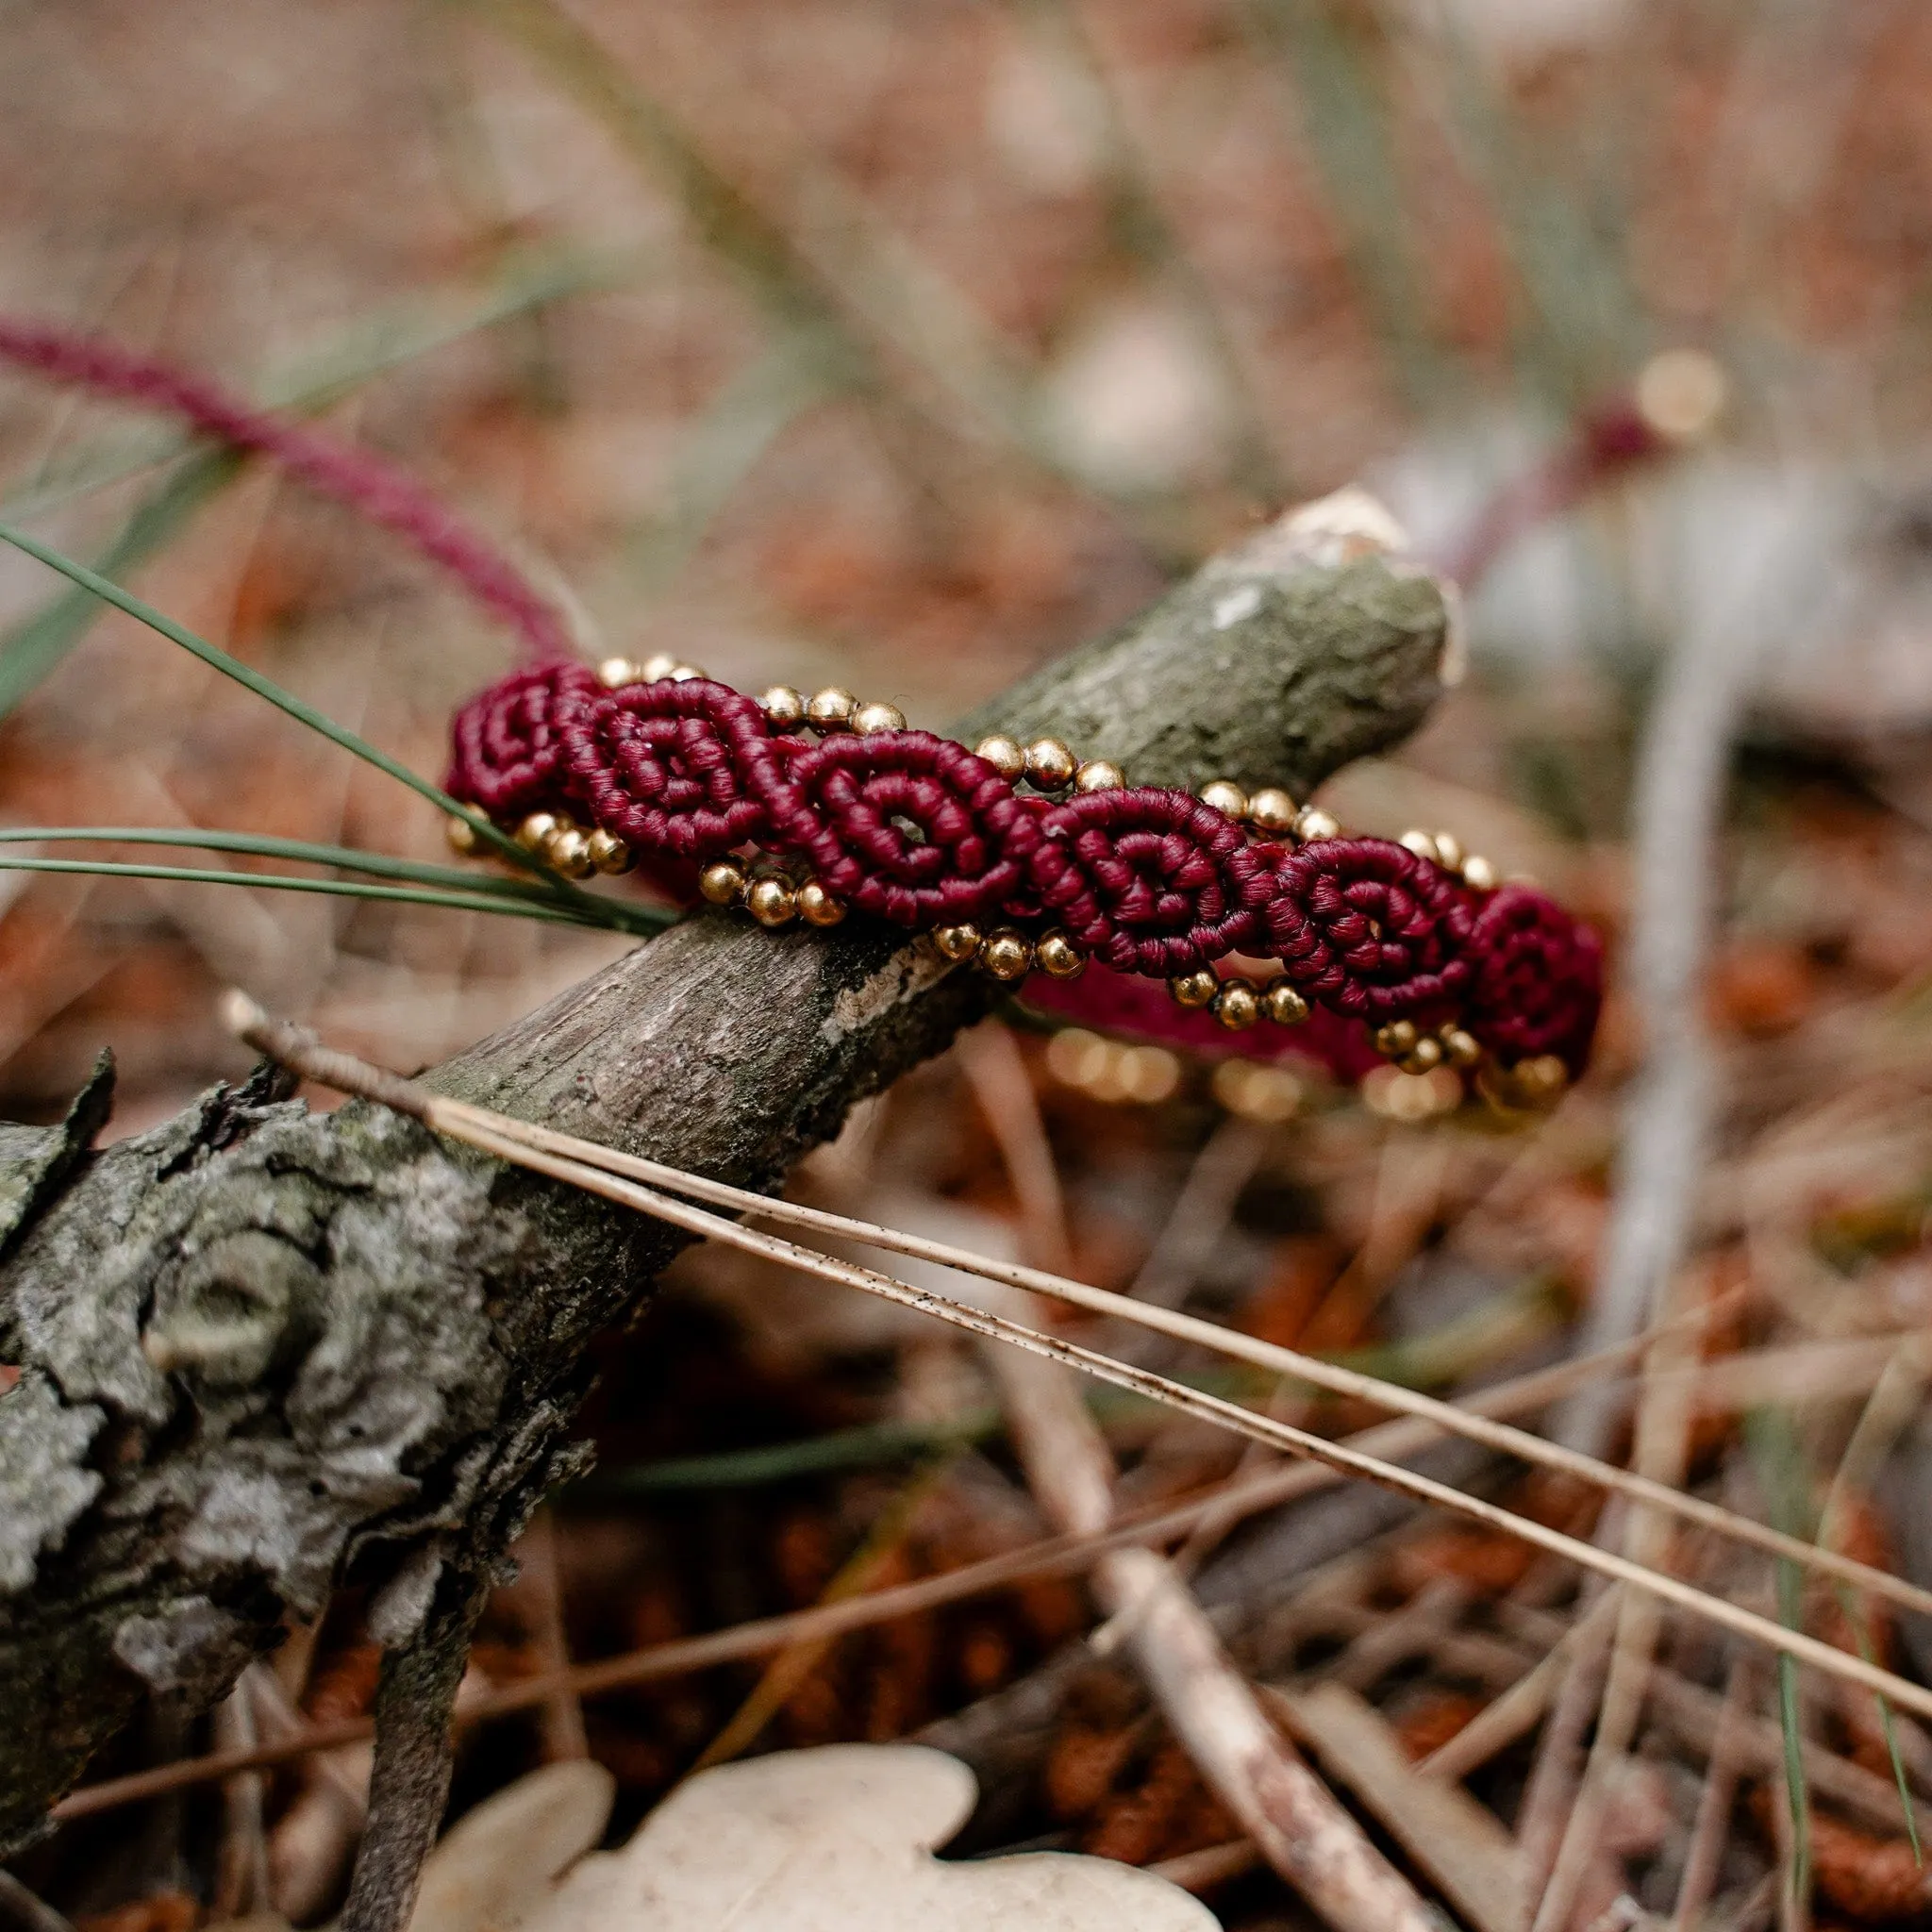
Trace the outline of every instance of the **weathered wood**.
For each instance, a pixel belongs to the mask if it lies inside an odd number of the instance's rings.
[[[0,1357],[22,1370],[0,1409],[0,1852],[25,1840],[145,1691],[208,1706],[290,1615],[313,1616],[344,1575],[370,1583],[377,1632],[399,1650],[419,1637],[443,1577],[490,1574],[538,1498],[575,1463],[566,1432],[586,1387],[591,1339],[634,1313],[675,1242],[664,1230],[437,1143],[414,1124],[365,1104],[311,1117],[263,1074],[240,1090],[219,1089],[160,1128],[87,1155],[106,1095],[99,1082],[69,1128],[1,1137]],[[741,1184],[769,1188],[861,1097],[887,1085],[987,1010],[989,985],[880,928],[768,934],[708,913],[689,921],[434,1073],[441,1090]],[[1273,779],[1297,789],[1412,730],[1441,690],[1449,635],[1441,588],[1384,545],[1356,502],[1269,526],[1113,635],[1047,668],[960,727],[1055,733],[1153,783]]]

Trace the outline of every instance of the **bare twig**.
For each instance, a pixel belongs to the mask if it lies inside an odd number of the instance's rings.
[[[341,1918],[342,1932],[397,1932],[408,1923],[425,1857],[446,1804],[452,1766],[452,1714],[466,1663],[470,1636],[486,1595],[477,1579],[446,1563],[432,1584],[435,1598],[406,1643],[384,1656],[375,1706],[375,1745],[367,1827],[358,1852]]]
[[[1431,1924],[1423,1901],[1273,1727],[1187,1586],[1154,1552],[1128,1549],[1101,1558],[1092,1579],[1101,1601],[1125,1629],[1127,1645],[1171,1727],[1207,1781],[1253,1839],[1267,1862],[1339,1932],[1424,1932]],[[1001,1348],[989,1358],[1005,1398],[1017,1449],[1042,1512],[1063,1531],[1098,1532],[1111,1519],[1115,1467],[1107,1444],[1064,1370],[1037,1357]],[[968,1040],[964,1058],[968,1077],[1015,1177],[1051,1163],[1031,1085],[1008,1034],[989,1026]],[[1025,1290],[1001,1285],[997,1290],[1019,1315],[1037,1321],[1041,1304]],[[1050,1225],[1032,1234],[1035,1246],[1064,1253],[1065,1228]]]

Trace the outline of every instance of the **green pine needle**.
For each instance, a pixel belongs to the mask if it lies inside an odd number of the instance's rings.
[[[553,913],[563,909],[545,887],[532,882],[498,878],[457,868],[408,860],[350,848],[258,834],[193,829],[130,827],[12,826],[0,828],[0,843],[100,842],[142,844],[216,851],[314,864],[454,891],[468,899],[483,896],[541,906]],[[610,914],[609,920],[579,923],[612,924],[626,931],[650,932],[662,929],[676,918],[671,910],[596,899],[591,902]],[[239,874],[233,875],[244,882],[257,875]]]
[[[1,538],[167,639],[324,737],[397,780],[447,813],[467,821],[478,837],[524,871],[535,873],[546,882],[558,903],[577,908],[579,923],[615,924],[605,913],[606,903],[580,891],[520,846],[487,818],[460,804],[438,787],[286,690],[87,566],[9,525],[0,524]]]
[[[545,923],[607,927],[606,921],[582,919],[562,907],[487,893],[437,892],[418,888],[387,886],[360,881],[104,861],[0,858],[0,871],[141,878],[165,881],[259,888],[371,900],[418,904],[442,908],[535,919]]]

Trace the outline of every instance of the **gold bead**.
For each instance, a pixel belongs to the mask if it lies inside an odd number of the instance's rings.
[[[658,653],[646,659],[641,667],[641,681],[651,682],[659,681],[670,677],[678,667],[679,661],[673,654]]]
[[[831,893],[818,880],[808,880],[797,891],[797,909],[807,923],[818,927],[828,927],[840,924],[845,916],[846,908],[843,903]]]
[[[1291,827],[1294,836],[1304,843],[1341,836],[1341,826],[1338,821],[1326,811],[1312,806],[1306,806],[1298,812]]]
[[[1492,1107],[1505,1111],[1543,1110],[1554,1106],[1566,1089],[1570,1078],[1564,1062],[1556,1056],[1539,1056],[1506,1068],[1488,1060],[1476,1072],[1476,1086]]]
[[[1203,803],[1231,819],[1241,821],[1246,817],[1249,808],[1249,801],[1244,789],[1229,780],[1217,779],[1202,787],[1198,795]]]
[[[790,922],[797,912],[797,895],[792,887],[781,878],[768,876],[754,880],[746,894],[745,903],[753,917],[762,925],[774,928]]]
[[[1094,759],[1082,763],[1074,774],[1074,788],[1078,792],[1087,793],[1124,788],[1126,782],[1124,772],[1119,766],[1106,759]]]
[[[1466,884],[1477,891],[1488,891],[1495,890],[1499,882],[1499,875],[1495,867],[1489,859],[1478,855],[1470,855],[1462,860],[1461,874]]]
[[[542,846],[542,855],[553,868],[569,877],[579,879],[591,876],[595,868],[591,856],[589,840],[585,833],[575,825],[563,825],[552,833]]]
[[[974,754],[991,764],[1009,780],[1017,781],[1024,774],[1026,762],[1024,750],[1011,737],[996,734],[983,739],[974,746]]]
[[[1388,1058],[1396,1058],[1414,1050],[1420,1036],[1415,1024],[1407,1019],[1400,1019],[1386,1024],[1376,1029],[1374,1035],[1374,1043],[1377,1051]]]
[[[873,702],[858,706],[851,720],[853,729],[861,735],[905,730],[907,724],[906,716],[900,708],[888,703]]]
[[[1403,1073],[1414,1075],[1430,1073],[1442,1063],[1444,1057],[1443,1042],[1433,1037],[1425,1036],[1419,1039],[1413,1048],[1396,1062]]]
[[[612,875],[623,874],[632,870],[636,862],[636,856],[626,841],[601,826],[591,833],[588,840],[589,853],[593,867],[598,873]]]
[[[1448,1059],[1455,1066],[1465,1068],[1474,1066],[1482,1060],[1485,1052],[1479,1041],[1464,1029],[1453,1026],[1443,1028],[1441,1036]]]
[[[935,928],[933,935],[934,945],[944,958],[957,964],[975,956],[981,942],[982,936],[977,927],[969,923]]]
[[[1079,762],[1065,743],[1056,739],[1047,738],[1036,741],[1027,747],[1024,754],[1024,773],[1029,782],[1038,789],[1047,791],[1062,789],[1074,779]]]
[[[1204,969],[1191,974],[1171,978],[1168,983],[1171,995],[1178,1005],[1187,1009],[1203,1008],[1211,1004],[1220,989],[1220,980],[1212,971]]]
[[[606,688],[616,689],[640,681],[640,668],[629,659],[620,657],[612,657],[600,661],[596,668],[597,678]]]
[[[554,813],[539,812],[525,816],[514,834],[516,842],[531,852],[538,852],[562,823]]]
[[[841,688],[828,687],[816,691],[807,703],[807,721],[821,731],[837,730],[847,726],[858,703],[852,693]]]
[[[1230,1030],[1242,1030],[1256,1025],[1262,1007],[1254,988],[1242,978],[1233,978],[1223,982],[1212,1003],[1213,1015],[1223,1026]]]
[[[805,722],[807,710],[805,698],[795,688],[781,684],[769,687],[758,700],[774,730],[785,730],[794,727]]]
[[[1002,982],[1017,981],[1025,975],[1033,964],[1033,948],[1021,933],[1008,929],[1001,929],[987,936],[978,951],[978,965],[990,977]]]
[[[1517,1083],[1539,1105],[1550,1105],[1562,1094],[1569,1083],[1568,1068],[1561,1058],[1553,1055],[1542,1055],[1519,1063],[1511,1071]]]
[[[1267,986],[1262,995],[1262,1007],[1267,1017],[1276,1024],[1284,1025],[1299,1024],[1308,1018],[1310,1009],[1307,999],[1285,979],[1278,978]]]
[[[1078,977],[1086,969],[1087,958],[1074,944],[1065,932],[1056,929],[1042,936],[1036,948],[1036,958],[1039,969],[1055,979],[1070,980]]]
[[[677,663],[668,675],[672,682],[680,682],[705,679],[708,675],[701,668],[686,663]]]
[[[1433,863],[1442,863],[1435,838],[1424,830],[1412,829],[1403,833],[1397,842],[1406,849],[1419,857]]]
[[[719,906],[736,905],[743,894],[746,887],[746,878],[742,870],[737,865],[727,861],[718,861],[705,867],[699,876],[699,892],[708,903]]]
[[[1277,787],[1264,787],[1254,793],[1248,801],[1248,820],[1256,829],[1268,836],[1280,836],[1291,830],[1298,809],[1294,801],[1287,791]]]
[[[1439,861],[1446,869],[1452,872],[1459,872],[1466,855],[1459,841],[1452,832],[1439,831],[1435,836],[1434,841]]]
[[[466,818],[453,813],[446,820],[444,828],[446,841],[451,850],[459,857],[474,857],[479,849],[481,839],[476,827]]]

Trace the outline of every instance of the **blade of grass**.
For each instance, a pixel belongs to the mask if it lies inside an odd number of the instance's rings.
[[[247,459],[242,453],[223,448],[206,450],[189,458],[172,477],[137,508],[99,559],[102,572],[118,576],[135,569],[165,546],[198,510],[239,476]],[[59,593],[0,643],[0,718],[6,717],[83,641],[99,612],[98,601],[80,589]]]
[[[1745,1416],[1745,1436],[1763,1483],[1774,1522],[1788,1534],[1802,1536],[1810,1533],[1806,1497],[1807,1485],[1803,1452],[1789,1416],[1779,1409],[1760,1408]],[[1809,1880],[1809,1796],[1803,1750],[1802,1711],[1794,1659],[1781,1653],[1777,1660],[1780,1721],[1783,1737],[1786,1790],[1792,1836],[1791,1895],[1798,1899],[1807,1895]],[[1802,1628],[1803,1576],[1796,1563],[1781,1558],[1776,1565],[1776,1595],[1779,1622],[1790,1630]]]
[[[1915,1863],[1923,1868],[1924,1861],[1917,1824],[1916,1813],[1898,1740],[1892,1708],[1882,1693],[1875,1698],[1883,1735]],[[1875,1661],[1866,1619],[1848,1587],[1840,1583],[1834,1587],[1859,1654],[1868,1662]]]
[[[499,896],[556,907],[554,895],[535,882],[495,878],[474,871],[398,858],[351,848],[250,833],[143,827],[0,826],[0,843],[94,842],[143,844],[225,852],[317,864],[458,891],[467,896]],[[625,906],[614,909],[654,930],[671,924],[676,915],[667,908]]]
[[[435,331],[420,330],[413,340],[372,343],[358,356],[341,349],[293,380],[270,385],[268,408],[318,412],[366,379],[418,354],[592,283],[588,277],[553,276],[511,291],[460,322]],[[246,453],[227,448],[203,448],[193,454],[136,509],[98,561],[104,575],[123,576],[163,549],[197,512],[238,477],[249,460]],[[58,597],[0,642],[0,719],[7,715],[83,641],[98,611],[97,602],[77,589]],[[156,441],[145,456],[113,462],[65,487],[41,490],[6,507],[8,519],[33,514],[125,478],[194,447],[192,438],[173,436]]]
[[[483,894],[441,893],[414,888],[393,887],[358,881],[104,861],[0,858],[0,872],[12,872],[152,879],[170,882],[249,887],[379,901],[389,901],[608,929],[604,921],[583,919],[559,907]]]
[[[438,807],[443,813],[464,820],[487,844],[521,869],[543,879],[560,904],[595,908],[588,923],[610,924],[604,911],[608,904],[577,891],[489,820],[325,714],[93,570],[11,525],[0,522],[0,540],[26,553],[101,600],[110,604],[351,754],[368,762]]]

